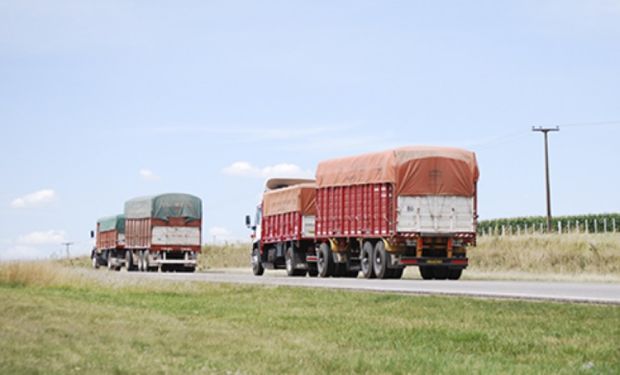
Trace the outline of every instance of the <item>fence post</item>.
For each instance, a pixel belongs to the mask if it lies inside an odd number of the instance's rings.
[[[562,234],[562,222],[560,221],[558,221],[558,234]]]
[[[616,220],[614,217],[612,220],[613,227],[613,231],[615,234],[616,230]]]
[[[544,233],[543,230],[543,223],[540,223],[540,233],[543,234]]]
[[[580,233],[579,220],[575,220],[577,221],[575,223],[576,233]]]
[[[596,219],[594,219],[594,233],[598,233],[598,220]]]
[[[589,232],[588,220],[586,219],[585,218],[584,225],[585,229],[585,233],[588,234]]]
[[[502,237],[506,235],[506,226],[504,225],[502,225],[501,235]]]
[[[604,218],[603,224],[604,228],[604,233],[607,233],[607,218]]]
[[[521,234],[521,229],[520,225],[517,225],[517,235],[520,236]]]
[[[569,219],[567,222],[567,233],[570,233],[571,230],[570,221]]]

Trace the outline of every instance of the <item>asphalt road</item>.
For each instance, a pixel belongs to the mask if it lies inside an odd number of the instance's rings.
[[[514,281],[483,281],[461,280],[457,281],[445,280],[378,280],[335,278],[288,277],[278,272],[268,272],[260,277],[254,276],[250,273],[212,272],[188,274],[180,273],[132,273],[123,274],[129,278],[197,281],[217,283],[224,283],[315,288],[334,289],[426,295],[439,295],[466,296],[488,298],[538,300],[590,303],[620,304],[620,283],[585,283],[563,282]]]

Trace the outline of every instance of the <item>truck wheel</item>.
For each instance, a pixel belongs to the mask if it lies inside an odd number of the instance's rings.
[[[457,280],[461,277],[463,269],[450,269],[449,272],[448,279],[453,280]]]
[[[107,254],[107,267],[109,271],[115,270],[114,269],[112,254],[109,251]]]
[[[419,269],[421,277],[425,280],[429,280],[434,278],[434,275],[433,268],[425,266],[420,266]]]
[[[128,272],[132,270],[133,263],[132,260],[132,256],[131,251],[126,251],[125,254],[125,271]]]
[[[98,255],[94,254],[92,256],[92,265],[93,269],[99,269],[99,265],[100,266],[98,261],[97,256]]]
[[[389,273],[388,272],[388,264],[389,256],[386,251],[383,241],[378,241],[375,246],[374,252],[373,263],[373,267],[376,277],[380,279],[384,279],[388,278]]]
[[[143,272],[144,270],[144,255],[142,251],[139,251],[138,254],[138,270],[139,272]]]
[[[259,250],[258,248],[254,248],[252,252],[252,269],[253,273],[255,276],[259,276],[263,275],[264,271],[264,268],[261,261],[260,256]]]
[[[144,250],[143,253],[143,266],[144,272],[148,272],[150,269],[149,258],[149,254],[147,250]]]
[[[318,256],[317,267],[319,276],[323,278],[329,277],[334,274],[334,264],[331,251],[329,247],[326,243],[322,243],[320,246],[317,256]]]
[[[305,276],[306,272],[306,270],[302,270],[296,269],[295,254],[293,247],[289,247],[286,252],[285,255],[285,262],[287,273],[288,276],[292,276],[296,277]]]
[[[375,277],[372,265],[373,253],[373,246],[369,241],[365,241],[362,248],[360,261],[361,265],[361,270],[364,278],[370,279]]]
[[[449,269],[446,267],[436,267],[434,270],[434,275],[435,279],[442,280],[444,280],[448,278],[449,274]]]

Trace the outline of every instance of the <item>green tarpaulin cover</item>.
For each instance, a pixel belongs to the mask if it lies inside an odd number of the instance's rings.
[[[170,217],[183,217],[187,219],[194,219],[198,220],[202,218],[202,203],[200,198],[187,194],[172,193],[153,196],[135,198],[130,200],[125,203],[125,216],[127,219],[150,218],[154,218],[166,220]]]
[[[125,217],[122,213],[120,215],[105,217],[98,220],[97,222],[99,225],[99,231],[102,232],[116,230],[120,233],[125,233]]]

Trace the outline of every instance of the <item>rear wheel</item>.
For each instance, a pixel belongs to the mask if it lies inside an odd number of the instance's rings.
[[[125,269],[127,272],[132,271],[133,265],[133,259],[131,251],[126,251],[125,254]]]
[[[112,254],[109,250],[107,253],[106,261],[107,259],[107,267],[109,271],[113,271],[115,267],[114,268],[114,264]]]
[[[434,273],[435,279],[442,280],[444,280],[448,278],[449,274],[449,269],[446,267],[437,267],[434,269]]]
[[[388,278],[389,273],[388,272],[388,264],[389,256],[386,251],[383,241],[378,241],[375,246],[373,260],[373,267],[376,277],[380,279],[384,279]]]
[[[149,254],[148,250],[144,250],[143,253],[143,268],[145,272],[149,272],[150,271]]]
[[[302,270],[296,269],[295,253],[293,247],[289,247],[286,252],[285,255],[285,262],[287,274],[289,276],[305,276],[306,272],[306,270]]]
[[[254,248],[252,252],[252,267],[253,273],[255,276],[259,276],[263,275],[264,271],[264,268],[262,264],[261,259],[260,253],[258,248]]]
[[[457,280],[461,277],[463,269],[450,269],[449,272],[448,279],[453,280]]]
[[[419,269],[421,277],[425,280],[429,280],[434,278],[434,275],[433,268],[425,266],[420,266]]]
[[[318,275],[323,278],[328,277],[334,274],[334,263],[332,257],[331,251],[328,244],[322,243],[320,246],[317,256],[318,258],[317,263]]]
[[[370,242],[366,241],[363,245],[361,253],[361,257],[360,261],[361,265],[361,270],[364,278],[370,279],[375,277],[373,270],[372,264],[373,254],[373,247]]]

